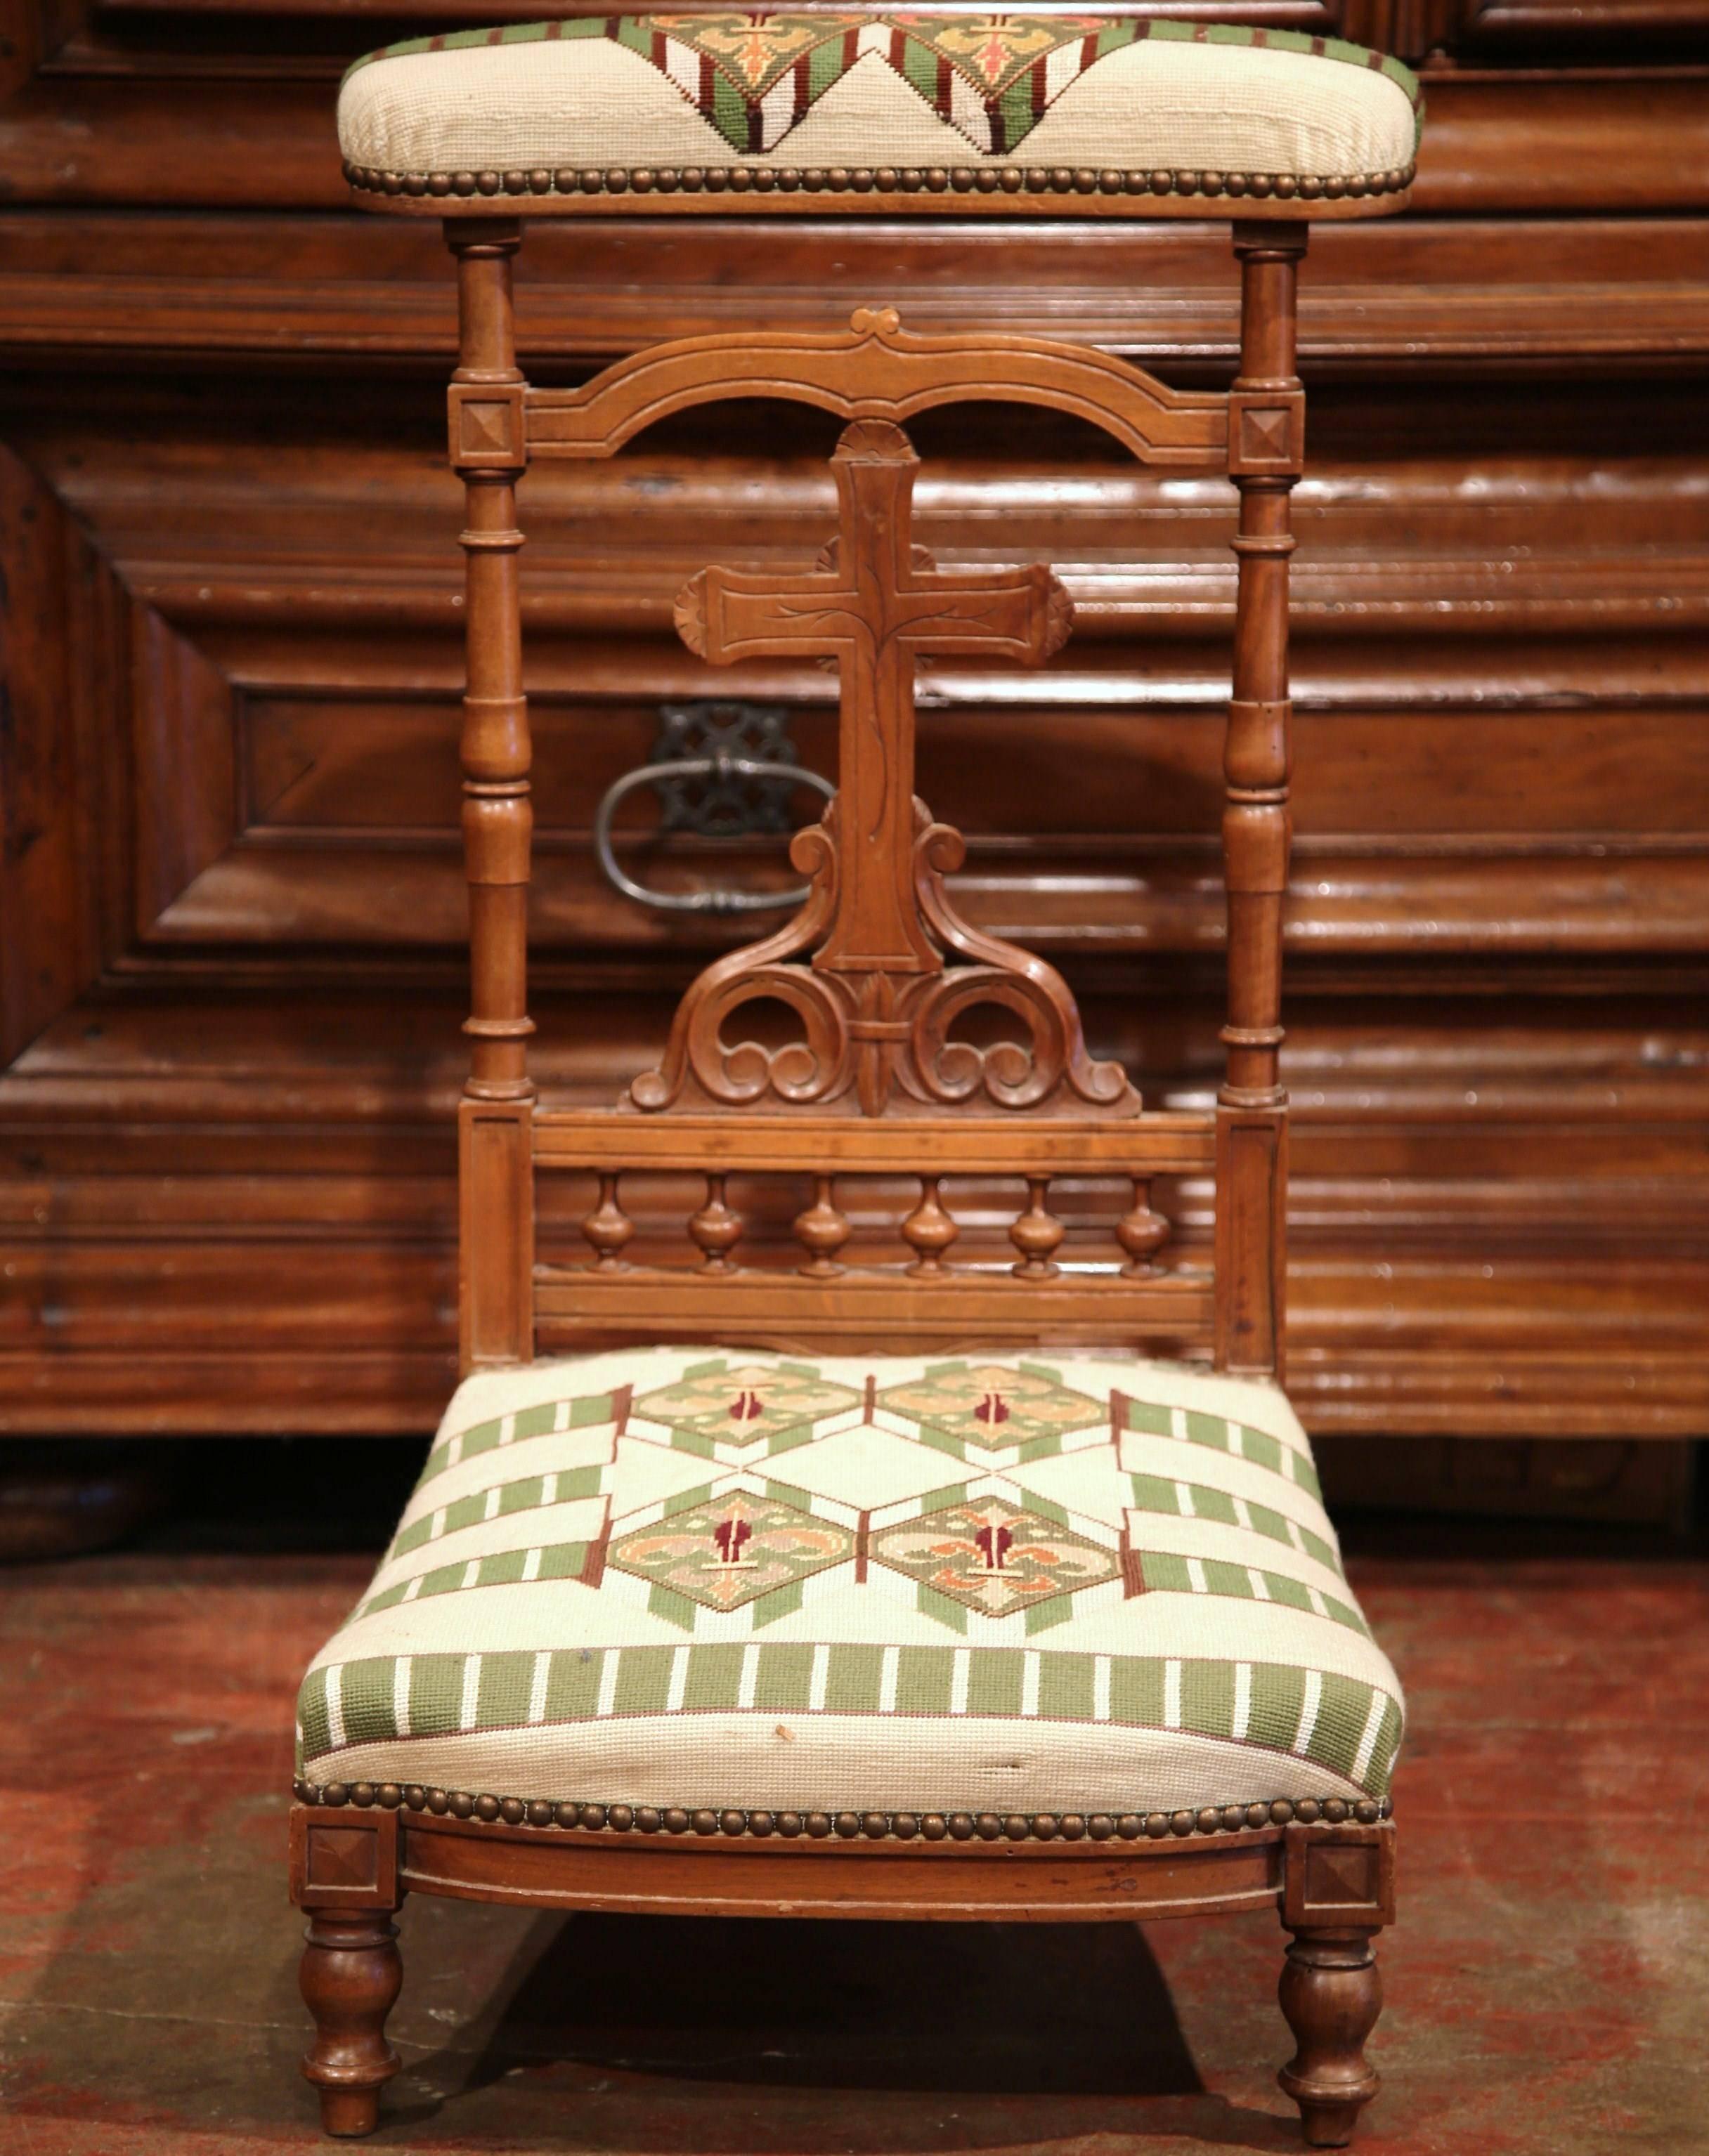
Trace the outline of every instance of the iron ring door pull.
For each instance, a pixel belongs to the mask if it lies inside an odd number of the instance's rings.
[[[733,915],[800,906],[809,896],[809,886],[804,884],[778,891],[737,891],[713,888],[689,893],[672,893],[656,891],[632,880],[618,864],[611,844],[611,827],[616,808],[633,790],[660,781],[695,778],[785,779],[816,788],[827,800],[835,797],[836,785],[818,773],[792,763],[718,754],[659,762],[639,767],[622,775],[606,790],[595,811],[593,835],[596,857],[605,878],[623,895],[653,909],[677,913]]]

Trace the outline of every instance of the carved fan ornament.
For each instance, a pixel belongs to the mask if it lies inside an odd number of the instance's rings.
[[[937,1114],[966,1106],[1130,1117],[1141,1106],[1120,1065],[1088,1057],[1075,1000],[1055,968],[1017,946],[975,930],[958,917],[943,885],[965,858],[963,839],[914,797],[915,666],[920,654],[977,654],[1039,665],[1063,646],[1072,627],[1072,602],[1050,568],[944,572],[909,537],[917,457],[904,432],[887,420],[858,419],[844,429],[833,457],[842,529],[811,572],[790,577],[712,567],[691,579],[677,601],[676,625],[690,649],[714,665],[774,655],[831,660],[840,672],[839,793],[820,822],[795,834],[790,859],[811,880],[807,902],[780,932],[709,965],[682,999],[661,1066],[635,1081],[629,1098],[642,1111],[790,1106],[809,1111]],[[775,1050],[726,1030],[744,1005],[762,1000],[785,1005],[800,1023],[800,1038]],[[1020,1021],[1017,1036],[982,1049],[951,1036],[957,1021],[977,1006],[996,1006]]]

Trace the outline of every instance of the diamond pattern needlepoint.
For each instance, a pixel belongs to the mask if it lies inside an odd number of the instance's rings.
[[[790,1437],[799,1442],[811,1435],[812,1424],[831,1414],[860,1407],[862,1395],[853,1389],[822,1379],[811,1368],[769,1363],[733,1366],[718,1364],[687,1373],[677,1383],[647,1394],[634,1403],[634,1414],[744,1451],[764,1441],[768,1450],[778,1449],[780,1440]]]
[[[850,1531],[782,1500],[736,1490],[720,1498],[708,1499],[614,1539],[608,1553],[609,1566],[675,1592],[714,1610],[728,1611],[853,1557],[856,1542]]]
[[[878,1395],[879,1405],[929,1426],[965,1457],[969,1446],[981,1452],[1028,1445],[1107,1419],[1107,1405],[1058,1383],[1050,1373],[1023,1365],[959,1363],[938,1366],[918,1379]]]
[[[986,1496],[966,1500],[880,1530],[872,1537],[871,1558],[987,1616],[1002,1618],[1061,1594],[1114,1578],[1120,1570],[1116,1556],[1061,1525],[1001,1498]]]

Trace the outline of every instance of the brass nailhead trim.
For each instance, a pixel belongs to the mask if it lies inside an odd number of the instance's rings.
[[[493,1823],[595,1833],[624,1833],[852,1840],[1063,1841],[1187,1838],[1300,1823],[1375,1823],[1392,1815],[1392,1799],[1330,1798],[1262,1801],[1173,1812],[1022,1815],[744,1810],[737,1808],[660,1808],[523,1799],[409,1784],[332,1782],[318,1786],[300,1779],[292,1784],[298,1801],[313,1805],[397,1808]]]
[[[1414,167],[1336,177],[1180,169],[1143,172],[1069,167],[794,168],[770,167],[547,168],[402,173],[346,163],[344,175],[353,188],[373,194],[445,197],[699,192],[1005,193],[1251,198],[1331,201],[1400,192],[1412,183]]]

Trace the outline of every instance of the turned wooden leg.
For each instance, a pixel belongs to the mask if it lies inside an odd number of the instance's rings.
[[[384,1913],[311,1912],[300,1971],[300,1989],[316,2021],[316,2041],[302,2062],[303,2074],[320,2089],[322,2128],[331,2136],[353,2137],[372,2133],[378,2124],[379,2091],[400,2065],[384,2037],[384,2022],[401,1987],[402,1970],[395,1926]]]
[[[1280,2086],[1300,2107],[1305,2143],[1311,2147],[1342,2147],[1351,2142],[1360,2111],[1378,2091],[1378,2076],[1365,2061],[1362,2046],[1381,2013],[1382,1986],[1369,1929],[1310,1928],[1294,1932],[1279,1984],[1280,2005],[1297,2043],[1296,2055],[1278,2076]]]

